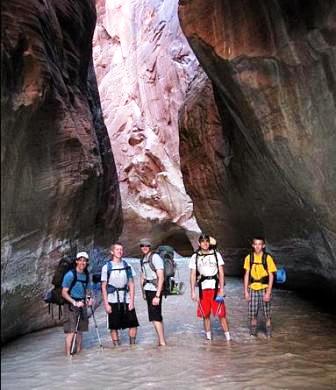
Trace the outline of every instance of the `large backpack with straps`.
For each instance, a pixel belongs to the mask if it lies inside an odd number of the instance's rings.
[[[202,253],[198,250],[195,252],[196,256],[195,262],[196,268],[196,279],[199,289],[199,295],[201,299],[202,297],[202,290],[201,286],[203,281],[207,279],[213,279],[215,280],[214,299],[216,299],[218,290],[219,279],[218,276],[219,269],[217,251],[216,249],[212,249],[212,252],[206,253]],[[217,267],[217,274],[213,276],[209,277],[207,277],[200,275],[198,268],[198,258],[201,256],[213,255],[212,254],[215,256]]]
[[[68,292],[71,296],[71,291],[75,285],[77,281],[77,273],[75,267],[75,262],[69,257],[63,257],[59,262],[56,268],[54,275],[52,279],[52,284],[55,286],[47,292],[43,300],[48,304],[49,313],[53,315],[52,304],[58,305],[59,309],[59,320],[62,313],[61,307],[66,302],[62,296],[62,284],[64,277],[67,272],[72,271],[73,273],[73,279]],[[89,283],[89,274],[87,270],[85,270],[86,276],[86,282],[85,280],[86,287]]]
[[[123,267],[121,268],[113,268],[113,264],[111,260],[106,261],[107,271],[107,293],[112,293],[116,292],[117,296],[118,304],[120,304],[120,297],[119,292],[123,292],[124,293],[123,298],[123,303],[126,304],[126,297],[128,290],[128,281],[132,278],[133,278],[132,270],[129,264],[124,260],[122,260],[122,263]],[[127,280],[126,284],[122,287],[116,287],[109,282],[111,274],[114,271],[125,271],[126,273]]]
[[[277,271],[275,272],[274,273],[274,284],[278,284],[278,285],[282,284],[286,282],[287,276],[286,271],[284,267],[277,267]],[[251,275],[252,265],[255,264],[261,264],[259,263],[255,263],[254,258],[254,253],[253,250],[250,254],[250,271],[249,275],[250,283],[257,282],[263,283],[264,284],[268,284],[269,279],[269,275],[268,275],[264,277],[259,280],[254,280]],[[263,251],[262,258],[262,263],[261,263],[268,274],[267,259],[267,255],[271,255],[265,251]]]
[[[170,282],[170,278],[174,276],[176,268],[176,263],[174,259],[174,250],[171,246],[165,245],[157,247],[156,251],[152,251],[148,259],[148,263],[152,271],[156,273],[155,267],[153,263],[153,255],[156,254],[160,256],[163,261],[164,267],[163,272],[164,270],[164,282],[162,291],[162,295],[166,297],[171,294]],[[151,283],[157,286],[157,278],[152,280],[148,280],[147,282]],[[142,271],[144,264],[143,259],[141,259],[141,265]]]

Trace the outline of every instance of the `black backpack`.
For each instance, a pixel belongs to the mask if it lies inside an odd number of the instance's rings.
[[[44,298],[44,302],[48,303],[48,307],[49,315],[51,312],[53,318],[52,304],[58,305],[59,309],[59,319],[60,319],[62,312],[61,306],[66,302],[62,296],[62,284],[64,276],[67,272],[72,271],[73,273],[73,280],[68,291],[70,295],[72,289],[75,285],[77,281],[77,273],[75,269],[75,262],[69,257],[63,257],[59,262],[56,268],[54,275],[52,279],[52,284],[55,286],[47,292]],[[86,280],[85,284],[88,285],[89,281],[89,274],[87,270],[85,270],[86,276]]]

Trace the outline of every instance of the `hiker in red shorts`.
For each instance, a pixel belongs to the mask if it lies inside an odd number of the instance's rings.
[[[198,302],[197,316],[203,318],[204,322],[204,329],[208,340],[212,340],[211,327],[211,313],[219,318],[220,323],[224,331],[226,340],[230,341],[230,336],[228,324],[226,317],[226,310],[224,302],[224,262],[222,257],[216,249],[210,249],[210,236],[203,234],[199,237],[199,248],[191,257],[189,266],[190,272],[191,299]],[[196,284],[198,284],[199,290],[199,301],[195,293]]]

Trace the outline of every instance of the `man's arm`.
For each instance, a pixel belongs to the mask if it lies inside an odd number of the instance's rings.
[[[196,269],[191,269],[190,272],[190,281],[191,295],[191,299],[195,301],[197,300],[195,293],[196,281]]]
[[[135,290],[135,286],[133,278],[130,278],[128,282],[129,293],[130,299],[129,306],[129,310],[135,309],[134,308],[134,304]]]
[[[112,307],[109,305],[108,300],[107,286],[107,282],[106,281],[102,281],[101,285],[102,295],[104,306],[106,313],[112,313]]]
[[[156,270],[157,280],[157,287],[156,294],[152,301],[153,306],[154,305],[158,305],[160,301],[160,299],[161,293],[163,289],[164,277],[164,273],[163,269],[158,269]]]
[[[266,292],[263,298],[264,301],[266,302],[270,301],[271,297],[272,288],[274,280],[274,275],[271,271],[269,274],[269,279],[268,286],[266,290]]]
[[[224,295],[224,265],[220,265],[218,266],[219,282],[219,288],[220,290],[219,295]]]
[[[76,301],[70,296],[69,292],[69,288],[63,287],[62,290],[62,296],[63,298],[74,306],[77,307],[83,307],[84,305],[84,303],[80,301]]]
[[[245,272],[244,279],[244,295],[246,300],[250,300],[250,295],[248,290],[249,278],[250,270],[246,270]]]

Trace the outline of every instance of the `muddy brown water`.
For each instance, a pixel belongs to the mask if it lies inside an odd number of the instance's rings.
[[[140,324],[136,346],[129,347],[127,331],[121,333],[122,346],[112,347],[106,328],[106,320],[102,307],[96,308],[96,317],[104,348],[99,348],[92,319],[89,332],[84,335],[83,351],[70,359],[63,355],[63,343],[64,337],[62,327],[36,332],[20,338],[6,346],[2,350],[1,388],[6,390],[37,389],[228,389],[336,389],[336,352],[335,315],[319,311],[314,305],[285,290],[273,290],[273,338],[268,342],[260,326],[257,338],[250,338],[247,326],[247,307],[242,295],[242,281],[235,278],[227,278],[225,302],[227,306],[232,342],[226,342],[217,320],[213,320],[214,341],[206,341],[202,329],[202,321],[195,317],[195,304],[190,301],[187,260],[178,260],[180,279],[187,285],[184,295],[168,297],[163,303],[164,319],[167,347],[156,347],[157,341],[152,326],[148,321],[145,303],[138,292],[136,299],[136,308]],[[139,261],[131,260],[137,270]]]

